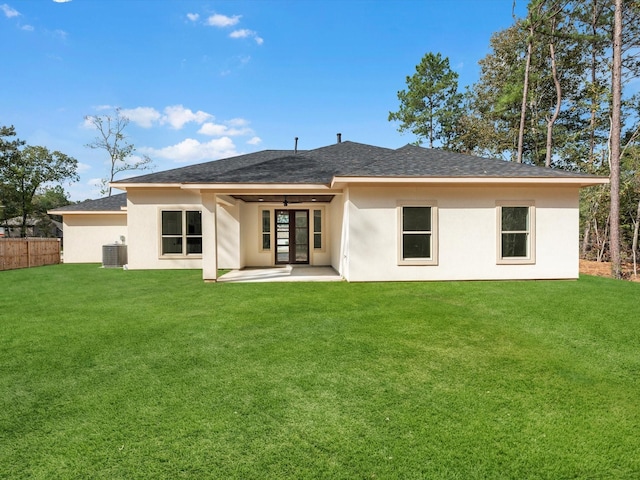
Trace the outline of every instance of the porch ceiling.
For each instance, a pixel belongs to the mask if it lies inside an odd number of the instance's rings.
[[[335,195],[290,195],[230,195],[235,199],[250,203],[258,202],[263,203],[279,203],[283,204],[306,203],[328,203],[332,201]]]

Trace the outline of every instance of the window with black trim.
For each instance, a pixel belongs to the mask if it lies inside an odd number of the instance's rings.
[[[162,255],[195,255],[202,254],[202,219],[201,211],[181,210],[167,210],[161,212],[162,235]]]

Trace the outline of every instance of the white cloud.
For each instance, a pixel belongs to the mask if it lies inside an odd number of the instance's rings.
[[[236,30],[232,32],[229,36],[232,38],[246,38],[253,34],[254,32],[250,30],[246,29],[239,29],[241,30]]]
[[[255,31],[247,29],[240,29],[234,31],[229,34],[230,38],[238,39],[241,38],[253,38],[258,45],[262,45],[265,41],[260,37],[259,37]]]
[[[228,127],[224,125],[215,124],[211,122],[206,122],[208,123],[204,123],[197,133],[210,136],[223,136],[228,131]]]
[[[95,125],[94,125],[92,120],[93,118],[93,116],[88,115],[84,117],[82,124],[81,123],[82,128],[91,129],[95,129]]]
[[[117,108],[111,105],[105,104],[103,105],[98,105],[94,107],[95,110],[100,111],[111,110]]]
[[[194,139],[188,138],[177,144],[159,149],[155,149],[146,147],[138,150],[154,158],[159,158],[171,160],[180,163],[219,159],[237,155],[238,153],[233,142],[230,138],[225,136],[221,138],[202,143]]]
[[[205,25],[222,28],[232,27],[238,25],[242,16],[238,15],[229,16],[220,14],[214,14],[206,18],[204,22]],[[248,29],[238,29],[231,32],[229,36],[234,39],[249,38],[254,40],[258,45],[262,45],[264,43],[264,39],[259,36],[255,31]],[[200,15],[196,13],[187,13],[186,15],[188,19],[194,22],[199,21]]]
[[[80,173],[84,173],[90,170],[91,170],[92,167],[88,164],[80,162],[78,162],[77,167],[77,172]]]
[[[52,0],[56,3],[67,3],[73,1],[71,0]]]
[[[219,14],[215,14],[207,18],[206,24],[210,26],[220,27],[222,28],[236,25],[239,21],[241,17],[240,15],[235,15],[231,17]]]
[[[210,122],[204,123],[197,133],[212,136],[244,136],[253,135],[254,132],[248,127],[249,123],[247,120],[240,118],[236,118],[225,122],[225,125]]]
[[[213,119],[213,115],[207,113],[202,111],[193,112],[192,110],[185,108],[181,105],[167,106],[164,110],[165,115],[161,118],[161,123],[168,123],[175,129],[181,129],[186,123],[193,122],[201,124],[208,120]]]
[[[137,125],[143,128],[149,128],[159,125],[167,125],[176,130],[182,129],[186,124],[191,123],[202,125],[198,133],[211,136],[222,136],[253,135],[252,130],[248,128],[249,122],[241,118],[237,118],[227,121],[220,125],[213,122],[215,116],[202,110],[194,111],[181,105],[172,105],[164,108],[162,113],[153,107],[143,106],[120,110],[121,114]],[[93,107],[98,112],[113,110],[118,108],[110,105],[102,105]],[[92,115],[84,119],[82,126],[86,128],[93,128],[91,121]]]
[[[248,120],[241,118],[236,118],[229,120],[226,122],[224,122],[233,127],[243,127],[248,126],[250,122]]]
[[[20,13],[16,10],[11,7],[7,4],[4,4],[0,5],[0,10],[4,13],[7,18],[10,18],[15,17],[20,15]]]
[[[122,109],[121,111],[122,115],[126,116],[129,120],[144,128],[151,128],[155,122],[157,122],[161,119],[162,115],[155,109],[151,107],[137,107],[133,109]]]
[[[31,25],[27,25],[29,24],[21,26],[23,27],[20,28],[25,31],[34,31],[34,27]]]
[[[262,141],[260,137],[255,136],[246,142],[248,143],[246,144],[254,145],[258,145],[263,142]]]

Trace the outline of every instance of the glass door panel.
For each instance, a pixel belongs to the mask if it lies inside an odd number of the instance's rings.
[[[305,264],[309,263],[309,215],[307,210],[276,210],[276,264]]]
[[[276,211],[276,264],[288,264],[290,255],[289,251],[290,225],[290,213],[286,210]]]
[[[308,263],[309,241],[308,215],[308,211],[304,210],[305,211],[295,211],[295,258],[294,263]]]

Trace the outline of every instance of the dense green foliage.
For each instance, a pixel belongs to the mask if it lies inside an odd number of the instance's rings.
[[[47,214],[42,208],[53,208],[65,204],[66,196],[61,186],[55,184],[66,181],[78,181],[77,160],[58,151],[49,151],[46,147],[38,146],[25,146],[25,142],[14,138],[16,134],[14,127],[0,127],[0,188],[3,220],[19,215],[22,219],[21,237],[26,235],[27,218],[35,214],[42,215]]]
[[[125,271],[88,265],[64,265],[0,273],[0,478],[32,478],[244,478],[462,478],[466,479],[639,478],[638,395],[640,384],[640,317],[629,314],[638,308],[640,285],[591,277],[565,282],[335,283],[204,284],[199,271]]]
[[[480,78],[475,84],[467,86],[462,108],[450,107],[454,123],[449,125],[448,136],[440,139],[440,146],[463,152],[609,176],[612,162],[611,140],[616,137],[611,131],[613,112],[612,71],[614,0],[528,0],[525,18],[516,18],[510,27],[494,33],[489,41],[490,52],[480,62]],[[626,0],[623,4],[622,62],[623,83],[621,112],[620,199],[619,218],[622,261],[631,261],[639,256],[638,227],[640,216],[640,96],[631,81],[640,77],[640,2]],[[610,191],[608,187],[586,191],[583,196],[581,226],[584,257],[609,259],[611,238]],[[404,96],[409,99],[424,97],[417,84],[408,82],[409,90]],[[431,75],[438,75],[442,67],[432,66]],[[400,113],[405,110],[402,96]],[[409,111],[420,112],[414,105]]]
[[[455,133],[454,128],[461,114],[460,107],[462,95],[457,92],[458,82],[458,74],[451,70],[448,57],[443,58],[440,53],[427,53],[416,67],[416,72],[411,76],[406,78],[407,89],[397,93],[400,104],[398,112],[390,112],[387,120],[401,122],[398,128],[401,133],[409,129],[417,138],[419,144],[426,140],[430,148],[434,148],[434,142],[438,142],[442,147],[446,149]]]
[[[611,163],[612,71],[612,38],[614,0],[531,0],[528,4],[527,17],[516,21],[512,27],[494,34],[491,40],[491,51],[481,62],[481,78],[470,90],[468,101],[470,109],[461,121],[459,144],[478,153],[495,155],[510,159],[518,157],[518,128],[523,127],[522,158],[524,162],[609,176]],[[640,121],[639,112],[640,98],[635,90],[625,83],[623,90],[619,223],[623,260],[632,261],[638,253],[637,229],[635,225],[640,221],[640,197],[638,161],[640,157]],[[609,188],[594,188],[583,193],[581,225],[584,257],[610,259],[611,207]],[[638,56],[640,41],[640,9],[637,2],[624,2],[623,59],[623,75],[627,81],[640,75]],[[528,71],[526,62],[529,45],[532,51]],[[551,121],[557,108],[557,119]],[[551,61],[553,50],[555,63]]]

